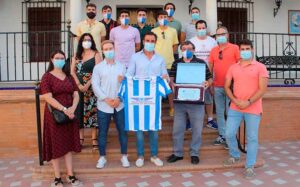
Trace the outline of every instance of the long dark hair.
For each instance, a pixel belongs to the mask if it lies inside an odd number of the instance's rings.
[[[76,59],[81,60],[82,58],[82,54],[84,50],[83,45],[82,47],[82,43],[83,41],[85,36],[89,36],[91,39],[92,44],[90,49],[96,52],[97,52],[96,44],[95,43],[93,37],[90,33],[86,33],[82,34],[79,40],[76,53]]]
[[[58,49],[58,50],[53,51],[50,56],[50,61],[47,71],[48,72],[52,71],[54,68],[53,59],[56,54],[60,54],[64,56],[64,59],[65,57],[65,53],[61,50]],[[69,61],[65,59],[66,63],[65,61],[65,64],[62,70],[66,75],[66,76],[70,76],[70,65]]]

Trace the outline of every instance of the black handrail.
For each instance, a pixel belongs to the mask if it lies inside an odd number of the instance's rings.
[[[38,147],[39,159],[39,163],[41,167],[44,163],[43,164],[42,153],[42,138],[41,121],[40,104],[40,86],[38,81],[36,84],[35,90],[35,94],[36,110],[36,116],[37,132],[37,137]]]

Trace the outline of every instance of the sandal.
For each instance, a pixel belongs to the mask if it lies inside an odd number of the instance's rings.
[[[68,183],[72,185],[73,186],[77,186],[81,185],[81,182],[74,176],[68,176],[66,177],[67,183]]]
[[[94,150],[98,150],[99,147],[98,146],[98,142],[97,143],[97,144],[94,144],[93,142],[92,146]],[[98,141],[97,139],[92,139],[93,141]]]
[[[61,178],[55,178],[52,186],[58,186],[62,187],[63,186],[63,182]]]

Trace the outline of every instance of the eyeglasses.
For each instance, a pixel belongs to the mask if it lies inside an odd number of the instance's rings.
[[[219,59],[222,60],[223,58],[223,51],[221,51],[223,50],[219,51]]]
[[[161,32],[163,39],[166,39],[165,34],[165,32]]]

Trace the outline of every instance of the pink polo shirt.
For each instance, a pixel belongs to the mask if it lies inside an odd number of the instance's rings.
[[[265,66],[257,61],[253,60],[251,64],[245,66],[241,66],[240,63],[235,64],[230,67],[227,73],[226,78],[227,79],[232,79],[234,82],[233,90],[234,96],[238,99],[244,100],[248,100],[250,98],[258,91],[259,87],[259,78],[262,77],[268,78],[269,77],[268,72]],[[256,114],[258,115],[262,113],[262,99],[259,99],[248,107],[242,110],[237,107],[232,101],[230,107],[230,108],[237,111],[245,113]]]

